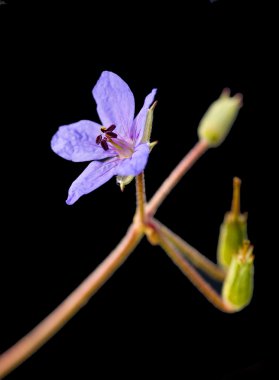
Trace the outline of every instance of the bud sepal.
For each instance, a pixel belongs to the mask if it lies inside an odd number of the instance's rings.
[[[241,181],[239,178],[235,177],[233,181],[233,193],[232,206],[231,211],[226,213],[224,220],[220,228],[219,240],[217,250],[217,260],[219,265],[225,269],[229,267],[233,256],[238,253],[239,250],[242,246],[244,241],[248,239],[247,232],[247,213],[241,215],[240,208],[240,191]]]
[[[198,129],[198,135],[201,140],[205,140],[210,147],[216,147],[220,145],[225,139],[230,131],[232,126],[235,121],[242,106],[242,94],[237,94],[231,98],[229,89],[224,89],[220,97],[216,101],[212,103],[200,122]]]
[[[245,241],[242,247],[239,251],[239,253],[234,255],[231,262],[226,278],[223,285],[222,294],[223,299],[226,304],[231,307],[236,311],[239,311],[249,305],[253,295],[254,279],[254,262],[253,247],[249,241]]]

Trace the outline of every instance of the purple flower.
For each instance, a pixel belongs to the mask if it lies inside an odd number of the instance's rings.
[[[146,98],[144,104],[138,115],[134,119],[135,105],[134,97],[129,87],[119,76],[111,72],[104,71],[93,89],[93,96],[97,104],[97,109],[102,125],[91,121],[83,120],[76,123],[60,127],[58,131],[52,138],[51,145],[53,151],[63,158],[76,162],[92,161],[78,178],[71,185],[66,203],[72,205],[83,195],[91,192],[102,185],[114,176],[135,176],[141,173],[146,165],[150,151],[148,142],[143,140],[144,129],[148,110],[154,99],[156,92],[155,88]]]

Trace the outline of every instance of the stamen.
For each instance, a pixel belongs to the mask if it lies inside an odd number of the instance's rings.
[[[114,125],[112,125],[106,129],[107,132],[111,132],[117,127]]]
[[[125,140],[126,139],[119,138],[117,133],[113,132],[116,128],[117,127],[113,124],[108,127],[101,127],[100,129],[102,133],[102,135],[101,135],[96,138],[96,142],[97,144],[101,144],[102,148],[106,151],[110,149],[112,149],[117,154],[118,154],[120,158],[130,158],[133,153],[133,147],[130,142]]]
[[[116,126],[115,125],[111,125],[111,126],[107,128],[105,127],[101,127],[101,132],[105,133],[108,132],[113,132],[111,131],[115,130]]]
[[[105,137],[101,142],[102,149],[103,148],[106,152],[109,148],[107,143],[107,139]]]
[[[117,138],[118,135],[116,133],[109,131],[107,133],[106,131],[106,136],[108,136],[112,138]]]
[[[96,139],[96,144],[100,145],[99,144],[101,143],[102,139],[102,135],[99,135]]]

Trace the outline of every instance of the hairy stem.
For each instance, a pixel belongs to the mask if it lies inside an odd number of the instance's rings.
[[[111,253],[94,271],[50,314],[30,332],[13,346],[0,356],[0,377],[1,379],[33,354],[56,333],[78,312],[123,263],[141,240],[143,236],[137,225],[132,225],[125,236],[118,245]]]
[[[144,172],[143,172],[137,176],[136,177],[136,185],[137,205],[137,209],[136,214],[137,214],[139,218],[140,224],[144,225],[145,215],[145,206],[146,202],[145,185]]]
[[[201,156],[207,151],[209,147],[206,141],[201,140],[196,144],[182,160],[176,167],[169,176],[163,183],[157,191],[153,196],[147,205],[147,214],[152,217],[155,214],[159,207],[168,195],[186,173]]]
[[[213,279],[221,282],[225,279],[226,273],[222,268],[212,262],[193,247],[173,232],[164,225],[157,220],[152,218],[152,223],[156,225],[156,229],[160,231],[160,233],[168,239],[179,251],[181,253],[194,265],[205,273]]]

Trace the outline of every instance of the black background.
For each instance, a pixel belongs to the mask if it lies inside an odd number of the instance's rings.
[[[271,347],[276,331],[274,323],[276,316],[270,292],[274,282],[270,273],[276,250],[276,222],[271,223],[277,208],[274,185],[276,174],[276,107],[271,106],[276,97],[275,51],[273,11],[268,3],[220,0],[213,3],[205,1],[188,2],[184,8],[176,3],[151,7],[143,4],[83,7],[81,3],[58,5],[7,2],[0,6],[1,60],[0,76],[1,173],[1,246],[0,291],[1,302],[0,351],[4,350],[26,333],[60,303],[107,255],[124,234],[134,213],[135,199],[133,183],[122,194],[112,180],[71,207],[64,204],[69,186],[87,165],[62,160],[51,151],[49,143],[58,126],[84,119],[99,121],[91,91],[103,70],[113,70],[126,81],[134,92],[138,109],[147,93],[155,86],[158,90],[153,136],[159,143],[152,153],[146,170],[147,196],[151,196],[176,164],[197,140],[196,129],[200,119],[210,103],[218,97],[224,87],[244,94],[244,106],[232,131],[222,146],[207,153],[187,175],[170,195],[158,212],[157,217],[214,261],[219,227],[231,201],[231,182],[234,175],[243,178],[242,207],[249,212],[249,236],[255,247],[256,262],[255,294],[251,305],[239,314],[226,315],[213,308],[198,292],[160,250],[143,241],[126,263],[73,320],[35,355],[8,377],[12,379],[66,378],[72,375],[78,379],[116,377],[149,377],[159,378],[163,375],[173,379],[195,379],[199,377],[217,379],[264,376],[274,366]]]

